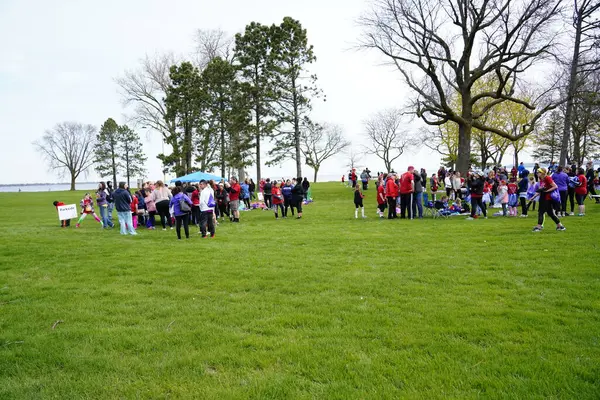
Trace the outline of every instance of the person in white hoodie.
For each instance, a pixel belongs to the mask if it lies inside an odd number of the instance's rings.
[[[199,186],[201,190],[200,195],[200,232],[203,238],[207,238],[207,225],[208,227],[208,232],[212,239],[215,235],[215,228],[213,216],[214,208],[216,203],[213,190],[209,184],[204,180],[201,180]]]

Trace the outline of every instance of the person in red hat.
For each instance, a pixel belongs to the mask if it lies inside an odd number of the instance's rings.
[[[414,167],[409,165],[408,171],[403,174],[400,179],[400,192],[401,210],[401,214],[400,218],[405,219],[408,210],[408,218],[413,220],[412,205],[412,198],[414,191]]]

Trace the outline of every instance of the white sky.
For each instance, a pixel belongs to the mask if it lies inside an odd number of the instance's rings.
[[[177,54],[189,55],[194,49],[193,35],[197,29],[221,29],[232,34],[242,31],[249,22],[256,21],[266,24],[280,23],[285,15],[299,20],[308,31],[309,43],[314,45],[317,61],[314,70],[327,97],[327,103],[315,102],[313,119],[341,125],[358,151],[362,140],[362,121],[380,109],[402,106],[409,94],[400,80],[400,74],[388,66],[380,65],[385,61],[379,54],[353,51],[361,31],[355,22],[358,16],[369,8],[366,0],[306,0],[299,2],[275,0],[233,0],[220,2],[201,0],[107,0],[100,2],[66,0],[60,1],[0,0],[0,133],[3,143],[0,152],[1,184],[66,181],[49,170],[30,144],[50,128],[61,121],[75,121],[92,124],[99,127],[109,116],[124,124],[124,115],[132,110],[124,110],[114,79],[128,69],[135,69],[145,55],[172,51]],[[393,164],[396,170],[403,170],[410,164],[430,170],[438,168],[439,156],[425,149],[403,156]],[[144,150],[148,158],[149,179],[162,179],[161,162],[154,157],[161,152],[160,135],[150,137]],[[319,174],[324,178],[341,177],[345,170],[346,159],[343,155],[325,162]],[[287,163],[283,167],[263,168],[263,176],[281,177],[295,174],[294,163]],[[383,170],[383,163],[372,155],[362,160],[372,171]],[[99,180],[92,169],[89,175],[78,181]],[[312,178],[312,171],[304,166],[303,174]],[[254,166],[249,171],[255,175]]]

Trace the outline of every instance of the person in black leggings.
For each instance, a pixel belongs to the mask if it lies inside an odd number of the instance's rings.
[[[533,228],[533,232],[540,232],[543,228],[544,218],[544,214],[548,214],[550,217],[557,225],[556,230],[561,231],[565,231],[566,229],[561,223],[555,213],[554,208],[553,201],[551,198],[551,192],[559,189],[550,176],[547,175],[547,170],[544,168],[539,168],[538,170],[539,188],[536,196],[539,196],[538,224]]]
[[[484,182],[483,177],[481,172],[476,171],[472,174],[467,183],[470,191],[471,197],[471,215],[467,219],[476,219],[476,213],[478,207],[487,220],[487,212],[485,204],[482,200],[483,196],[483,192]]]
[[[169,205],[173,207],[176,220],[176,230],[178,239],[181,240],[181,229],[182,225],[183,225],[186,238],[189,239],[189,213],[181,209],[181,202],[184,201],[189,205],[189,210],[191,211],[193,203],[189,197],[185,193],[184,194],[178,186],[173,189],[173,196],[171,200]]]

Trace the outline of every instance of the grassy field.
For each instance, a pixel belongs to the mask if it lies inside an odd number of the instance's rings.
[[[600,399],[600,206],[589,204],[586,218],[565,217],[566,232],[556,232],[550,221],[542,233],[531,233],[535,218],[491,218],[487,220],[377,220],[374,190],[366,191],[367,220],[354,220],[351,190],[332,183],[314,185],[315,203],[305,207],[305,219],[274,220],[272,212],[242,212],[241,224],[221,223],[214,240],[201,240],[195,232],[193,239],[177,242],[174,231],[140,231],[138,237],[121,237],[116,230],[104,231],[89,217],[80,229],[60,229],[52,201],[76,202],[82,193],[0,193],[3,216],[0,226],[0,398],[112,399],[117,398],[282,399],[513,398]]]

